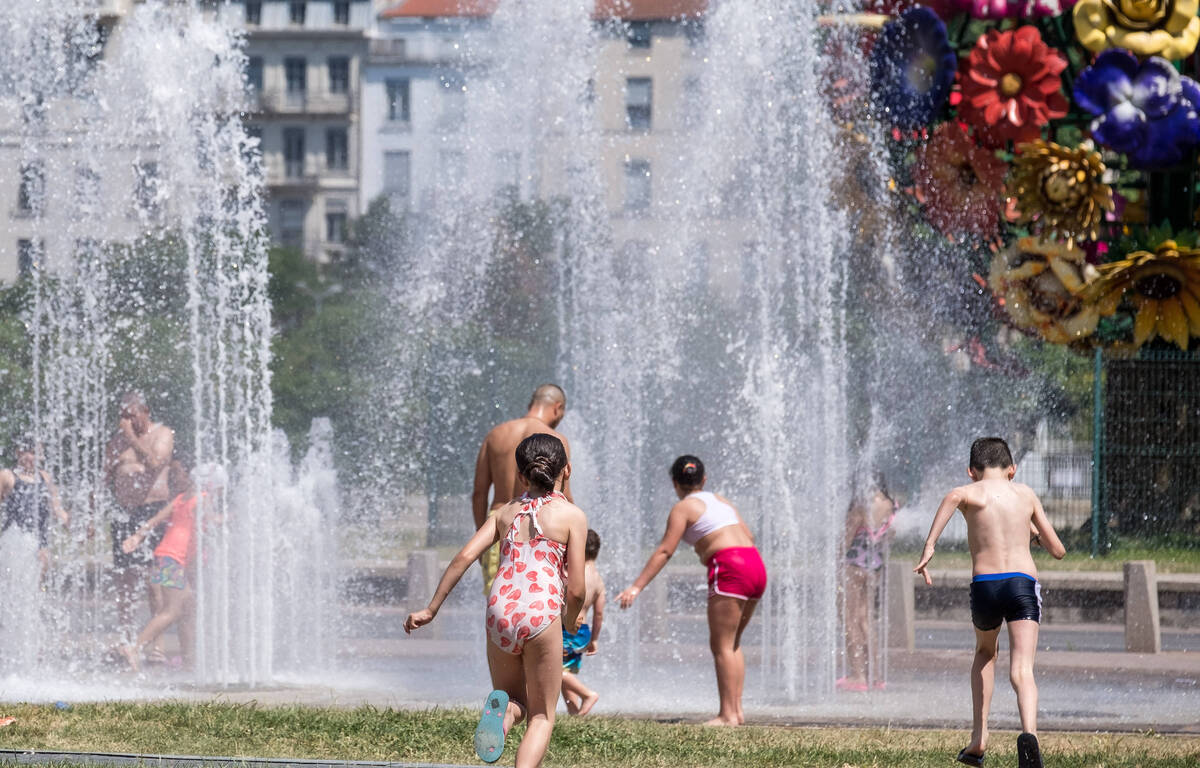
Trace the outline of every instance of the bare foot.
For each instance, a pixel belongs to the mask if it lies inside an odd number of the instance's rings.
[[[136,673],[140,672],[140,668],[137,651],[134,646],[122,644],[116,649],[126,661],[131,671]]]
[[[580,703],[569,697],[564,696],[564,702],[569,715],[575,715],[579,714],[580,707]]]
[[[506,736],[513,725],[523,719],[524,715],[524,708],[519,704],[510,698],[506,710],[503,722],[503,729]]]
[[[705,726],[717,727],[736,726],[739,724],[736,719],[728,719],[718,716],[702,724]]]
[[[597,702],[599,698],[598,693],[592,692],[584,699],[578,711],[578,715],[587,715]]]

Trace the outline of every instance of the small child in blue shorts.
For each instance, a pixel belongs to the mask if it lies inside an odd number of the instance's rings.
[[[578,676],[583,656],[597,654],[597,642],[601,629],[605,604],[605,586],[597,568],[596,561],[600,548],[600,538],[594,530],[588,529],[585,546],[585,601],[579,613],[580,623],[573,632],[563,626],[563,673],[561,690],[568,712],[573,715],[586,715],[599,699],[599,694],[585,686]],[[590,607],[592,614],[591,626],[583,622]]]

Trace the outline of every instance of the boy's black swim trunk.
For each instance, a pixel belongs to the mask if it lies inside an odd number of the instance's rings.
[[[1025,573],[1013,572],[1007,573],[978,575],[973,578],[970,588],[970,602],[973,625],[984,632],[998,628],[1003,621],[1031,620],[1040,622],[1041,598],[1040,582]]]

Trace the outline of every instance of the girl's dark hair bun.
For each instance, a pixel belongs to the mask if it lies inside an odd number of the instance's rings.
[[[531,489],[543,493],[553,490],[556,480],[566,467],[567,461],[565,448],[561,440],[552,435],[539,433],[526,438],[517,446],[516,459],[518,471],[529,482]]]
[[[670,475],[673,481],[686,489],[701,487],[705,477],[705,468],[703,462],[697,457],[693,455],[682,455],[675,460],[670,469]]]

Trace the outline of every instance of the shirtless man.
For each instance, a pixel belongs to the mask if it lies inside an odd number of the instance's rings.
[[[522,417],[501,423],[488,432],[479,451],[475,472],[472,499],[472,510],[477,531],[493,512],[519,496],[523,491],[516,466],[515,453],[517,446],[528,436],[539,433],[551,434],[561,440],[570,459],[570,449],[566,438],[555,430],[564,416],[566,397],[562,389],[554,384],[543,384],[534,391],[526,414]],[[483,571],[485,595],[489,594],[499,563],[499,544],[487,549],[480,561]],[[568,477],[560,491],[573,503]],[[488,491],[494,488],[490,505]]]
[[[150,598],[152,615],[157,607],[146,580],[153,562],[152,551],[158,540],[149,540],[131,553],[124,552],[121,545],[170,500],[168,472],[174,449],[174,433],[169,427],[152,421],[149,408],[140,394],[128,393],[122,399],[118,430],[108,443],[106,450],[106,481],[120,509],[114,516],[110,525],[117,596],[118,619],[123,629],[134,629],[133,602],[139,582],[146,582]]]
[[[982,766],[988,738],[987,721],[993,689],[998,636],[1002,622],[1008,621],[1010,648],[1010,681],[1016,693],[1022,729],[1017,745],[1020,768],[1041,768],[1042,764],[1036,736],[1037,688],[1032,674],[1041,610],[1040,586],[1030,548],[1031,543],[1041,544],[1055,559],[1062,559],[1066,550],[1050,523],[1036,494],[1027,485],[1011,482],[1016,470],[1007,444],[1001,438],[980,438],[972,444],[968,473],[973,483],[953,489],[939,506],[924,547],[923,556],[914,571],[923,576],[927,585],[933,584],[928,571],[937,540],[956,510],[961,510],[965,519],[973,569],[970,602],[976,637],[976,650],[971,674],[973,725],[971,741],[956,758],[967,765]]]

